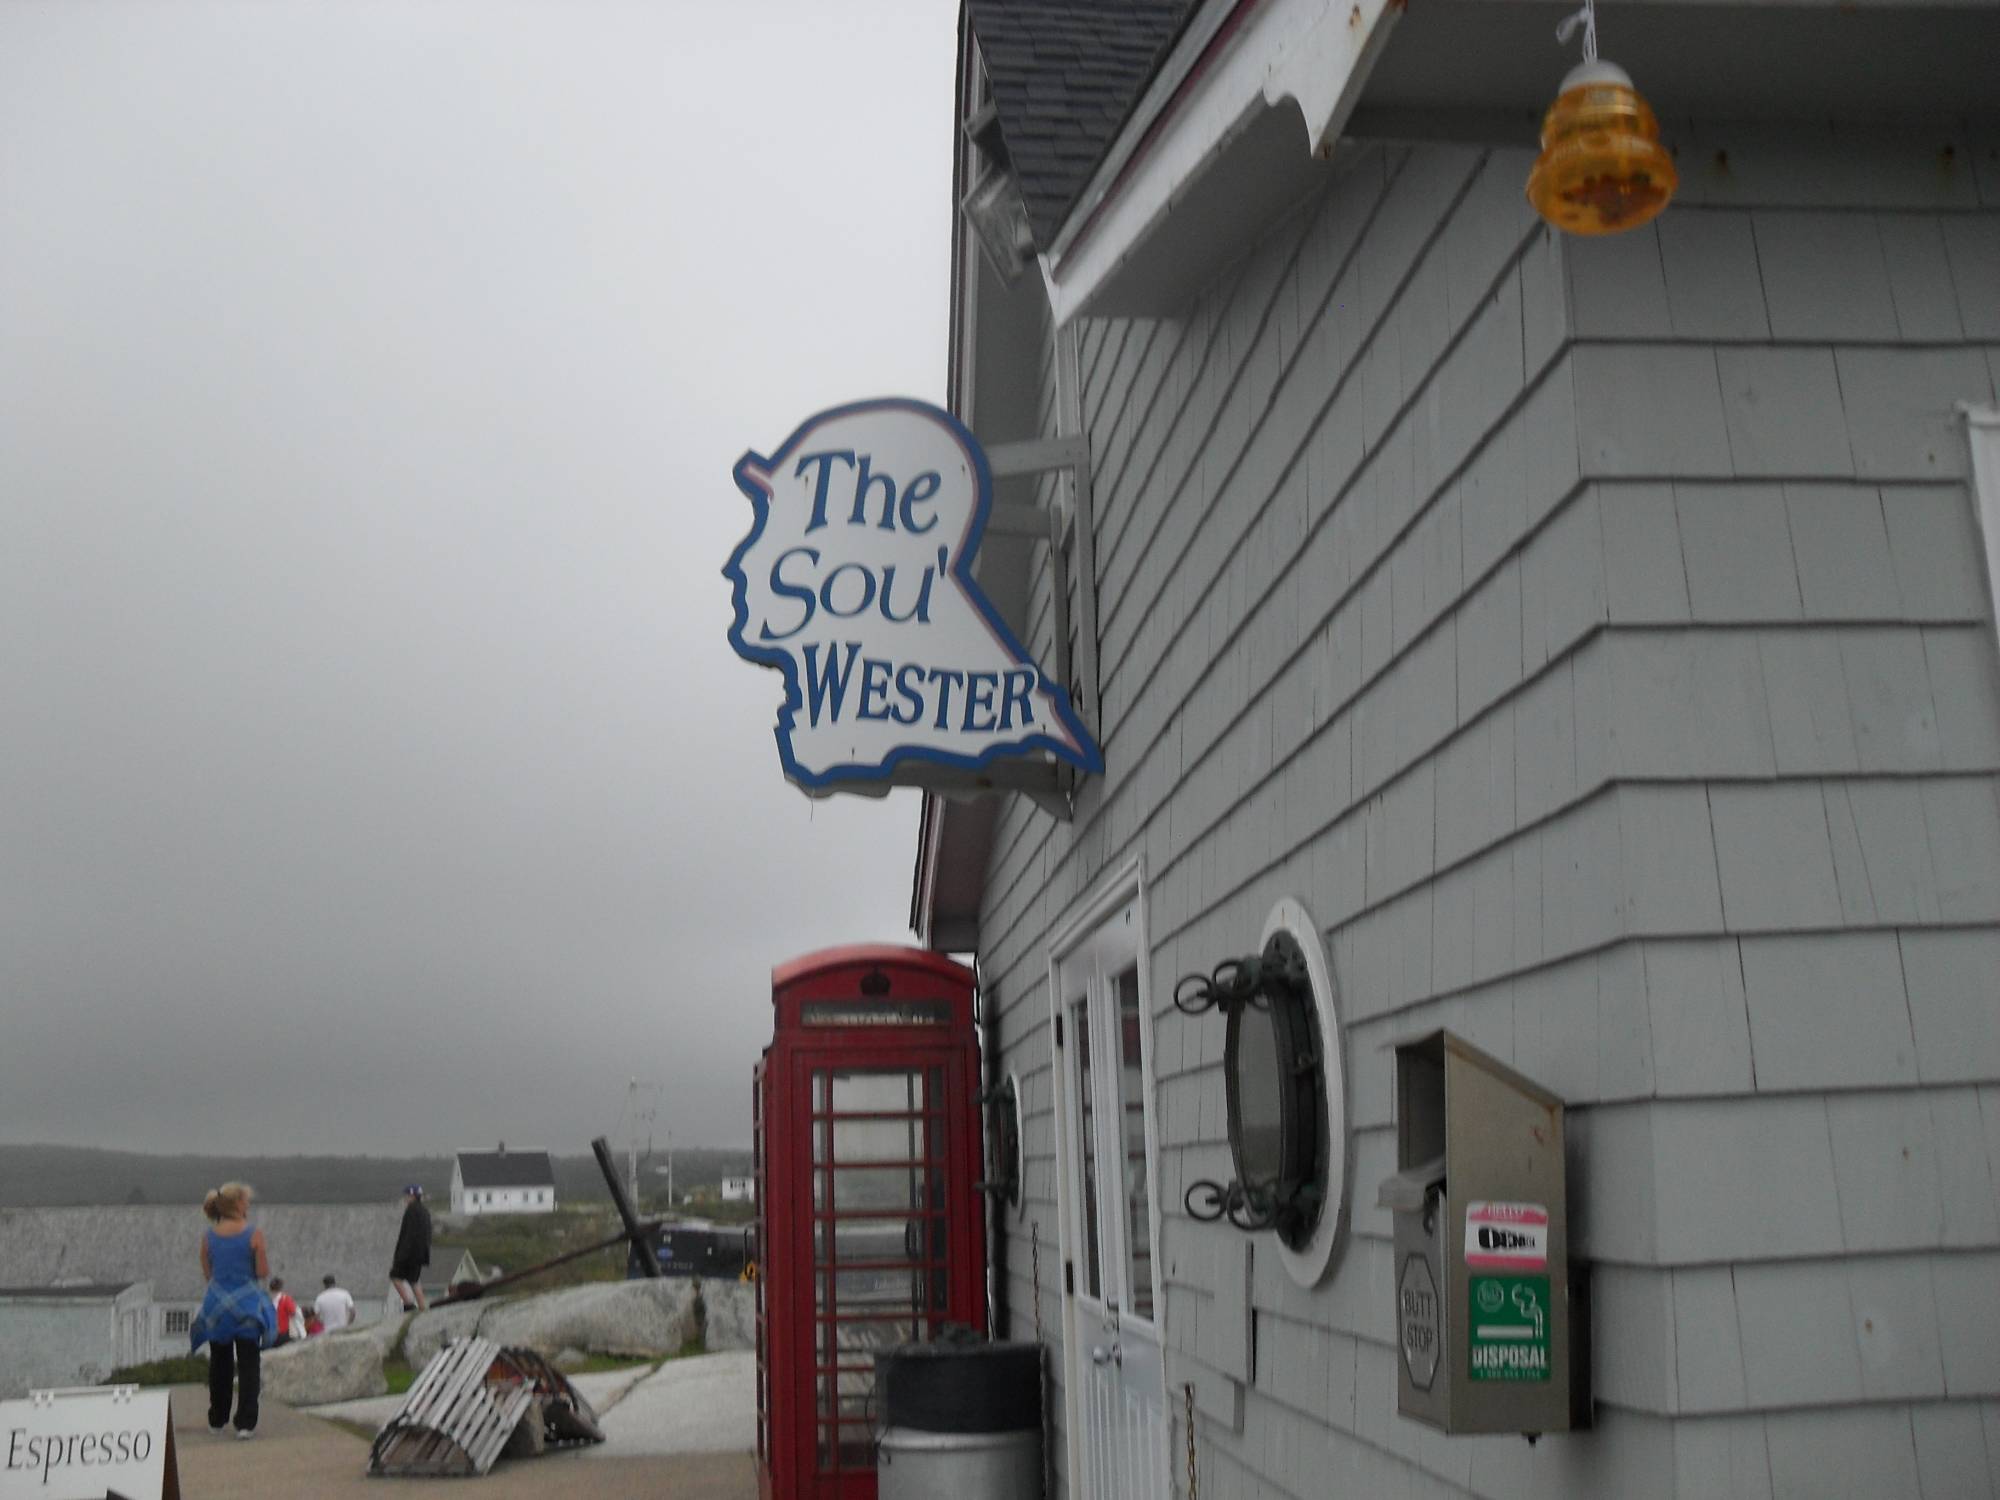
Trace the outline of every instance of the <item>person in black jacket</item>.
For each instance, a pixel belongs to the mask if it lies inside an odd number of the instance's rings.
[[[430,1261],[431,1238],[431,1221],[420,1184],[411,1184],[405,1187],[405,1207],[392,1260],[390,1279],[405,1312],[427,1308],[427,1302],[421,1286],[421,1274]]]

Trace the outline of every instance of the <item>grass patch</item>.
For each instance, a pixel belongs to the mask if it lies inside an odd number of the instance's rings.
[[[399,1357],[385,1358],[383,1372],[387,1385],[386,1395],[405,1395],[414,1382],[417,1374],[406,1360]]]
[[[448,1248],[431,1266],[433,1273],[448,1274],[452,1266],[439,1264],[445,1258],[455,1259],[458,1249],[469,1250],[481,1267],[516,1273],[620,1233],[621,1223],[607,1204],[566,1205],[549,1214],[499,1214],[452,1218],[441,1216],[433,1232],[437,1243]],[[625,1280],[627,1249],[622,1243],[549,1270],[505,1289],[510,1296],[584,1284]],[[718,1223],[749,1222],[755,1205],[715,1203],[705,1210]],[[640,1216],[651,1217],[664,1206],[654,1204]]]
[[[607,1238],[619,1231],[619,1221],[607,1206],[565,1206],[549,1214],[476,1216],[436,1227],[437,1240],[469,1250],[482,1267],[498,1267],[511,1274]],[[567,1263],[505,1289],[513,1295],[589,1283],[624,1279],[626,1249],[621,1245]]]
[[[719,1225],[745,1225],[753,1222],[756,1216],[756,1204],[749,1202],[724,1202],[711,1194],[697,1193],[696,1200],[677,1210],[680,1215],[705,1219]]]
[[[102,1385],[138,1385],[144,1387],[156,1387],[193,1384],[204,1385],[208,1377],[207,1359],[197,1356],[182,1356],[159,1360],[114,1370]]]

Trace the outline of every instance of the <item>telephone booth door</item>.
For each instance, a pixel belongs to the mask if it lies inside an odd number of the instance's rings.
[[[876,1495],[874,1353],[908,1341],[935,1337],[951,1323],[985,1331],[978,1061],[970,970],[917,949],[837,949],[788,964],[774,974],[775,1032],[756,1078],[757,1155],[770,1191],[760,1202],[760,1460],[765,1494],[804,1500],[871,1500]]]

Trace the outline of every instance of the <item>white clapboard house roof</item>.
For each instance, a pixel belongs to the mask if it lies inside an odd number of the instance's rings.
[[[553,1188],[555,1179],[551,1157],[546,1150],[510,1151],[503,1145],[493,1151],[460,1151],[456,1153],[457,1169],[462,1186],[468,1189]]]

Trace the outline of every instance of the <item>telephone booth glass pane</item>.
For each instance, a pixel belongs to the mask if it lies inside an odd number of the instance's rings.
[[[1132,1314],[1152,1320],[1155,1300],[1150,1209],[1152,1195],[1147,1144],[1142,1028],[1144,1021],[1136,966],[1127,968],[1116,976],[1115,993],[1119,1030],[1117,1073],[1122,1121],[1121,1142],[1124,1160],[1126,1272],[1125,1284]]]
[[[822,1472],[873,1468],[873,1353],[933,1333],[932,1315],[943,1313],[948,1282],[944,1178],[943,1069],[815,1069],[812,1085],[812,1227],[816,1449]]]

